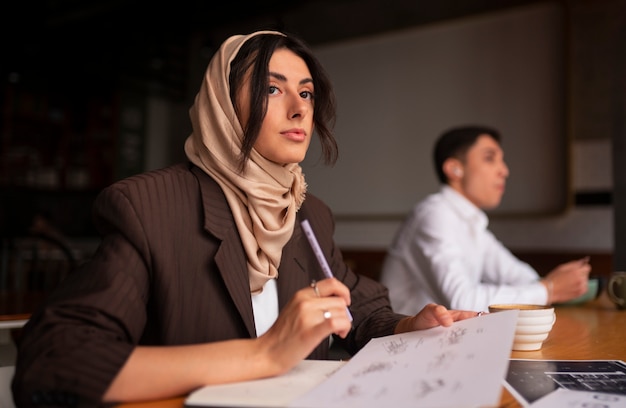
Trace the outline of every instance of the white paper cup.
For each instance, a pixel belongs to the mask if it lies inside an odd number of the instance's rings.
[[[552,306],[546,305],[518,304],[495,304],[489,306],[489,312],[496,312],[506,310],[518,310],[518,316],[512,349],[516,351],[531,351],[541,349],[543,343],[547,338],[556,320],[556,315]]]

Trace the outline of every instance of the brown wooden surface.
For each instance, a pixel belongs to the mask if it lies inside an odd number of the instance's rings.
[[[28,319],[37,306],[45,299],[46,293],[41,291],[16,291],[2,290],[0,293],[0,321],[23,320]]]
[[[626,361],[626,345],[624,331],[626,324],[626,311],[618,310],[610,300],[604,291],[599,298],[586,304],[573,306],[556,306],[557,319],[549,336],[545,341],[541,350],[535,351],[513,351],[510,358],[523,359],[566,360],[619,360]],[[508,391],[504,388],[501,400],[500,408],[517,408],[521,406]]]
[[[586,304],[571,306],[556,306],[557,319],[549,336],[545,341],[541,350],[535,351],[515,351],[511,352],[511,358],[524,359],[565,360],[626,360],[626,345],[624,331],[626,324],[626,311],[619,311],[603,292],[599,298]],[[166,400],[144,403],[121,404],[117,408],[182,408],[184,404],[184,398],[174,398]],[[504,387],[499,408],[517,408],[522,407]]]

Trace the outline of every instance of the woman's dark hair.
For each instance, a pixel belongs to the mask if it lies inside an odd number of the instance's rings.
[[[443,184],[447,183],[447,178],[443,170],[443,164],[449,158],[455,158],[463,162],[469,149],[477,140],[480,135],[486,134],[500,144],[501,137],[498,131],[492,128],[481,126],[464,126],[452,128],[446,131],[441,135],[435,144],[433,154],[435,170],[439,181]]]
[[[250,90],[250,114],[244,133],[240,161],[240,169],[243,170],[258,137],[263,120],[267,111],[267,107],[269,83],[269,62],[275,50],[284,48],[290,50],[304,60],[312,76],[314,88],[314,110],[313,114],[314,128],[320,140],[325,163],[333,165],[336,161],[338,156],[338,147],[332,131],[336,117],[336,104],[335,97],[331,82],[325,70],[308,46],[301,40],[294,37],[268,33],[254,36],[247,40],[241,47],[238,53],[231,63],[231,69],[229,79],[231,101],[237,111],[237,92],[242,85],[246,73],[251,67]]]

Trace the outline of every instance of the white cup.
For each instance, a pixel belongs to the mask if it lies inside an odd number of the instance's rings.
[[[512,349],[516,351],[531,351],[541,349],[543,343],[547,338],[556,320],[556,315],[553,307],[548,305],[516,304],[495,304],[489,306],[489,312],[496,312],[506,310],[519,310]]]

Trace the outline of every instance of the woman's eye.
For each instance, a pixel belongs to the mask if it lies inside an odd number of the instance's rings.
[[[313,93],[309,91],[304,91],[300,93],[300,96],[305,99],[313,99]]]
[[[272,95],[278,93],[279,90],[278,87],[270,85],[269,88],[269,94]]]

